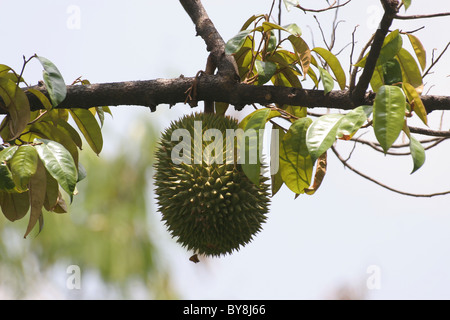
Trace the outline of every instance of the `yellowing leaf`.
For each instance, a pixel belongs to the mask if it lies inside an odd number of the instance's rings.
[[[407,83],[403,83],[403,87],[404,91],[405,92],[409,102],[413,107],[414,111],[423,122],[426,125],[428,125],[427,114],[427,112],[422,100],[416,90],[411,84]]]
[[[25,233],[24,238],[28,235],[42,216],[42,208],[43,208],[46,195],[46,188],[47,184],[46,179],[46,170],[44,166],[40,160],[39,160],[37,164],[37,169],[35,174],[31,177],[29,187],[30,204],[31,208],[30,217],[28,225]]]
[[[327,63],[330,67],[334,74],[339,85],[341,89],[341,90],[345,90],[346,82],[346,76],[344,71],[339,61],[336,57],[336,56],[326,49],[317,47],[312,50],[313,51],[319,54]]]

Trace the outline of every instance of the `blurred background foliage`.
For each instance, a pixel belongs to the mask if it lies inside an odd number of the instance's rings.
[[[12,223],[2,216],[0,220],[0,299],[69,298],[85,299],[108,298],[131,299],[135,298],[164,299],[178,298],[172,286],[161,255],[151,238],[152,228],[148,220],[151,201],[148,197],[148,182],[152,174],[153,151],[157,135],[151,123],[137,122],[132,128],[131,135],[122,135],[133,139],[133,143],[128,146],[127,140],[114,143],[121,147],[110,154],[98,157],[87,148],[81,154],[81,161],[89,176],[77,185],[78,192],[67,214],[44,213],[44,227],[39,235],[36,230],[25,240],[23,236],[28,218]],[[73,264],[81,268],[81,285],[83,290],[69,290],[66,285],[69,275],[67,268]]]

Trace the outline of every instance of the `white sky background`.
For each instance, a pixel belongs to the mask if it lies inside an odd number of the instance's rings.
[[[150,222],[156,239],[164,246],[164,254],[173,273],[173,283],[185,299],[309,299],[332,298],[341,286],[364,289],[368,299],[450,299],[450,196],[427,199],[417,199],[394,194],[360,178],[342,166],[330,152],[327,177],[318,193],[311,197],[303,195],[294,201],[294,195],[285,187],[274,197],[268,221],[252,243],[233,255],[196,264],[187,260],[191,256],[171,240],[153,207]],[[28,57],[36,53],[55,62],[68,84],[81,75],[93,83],[178,77],[181,73],[190,77],[205,67],[207,54],[203,40],[195,35],[195,27],[177,0],[99,1],[12,1],[0,0],[2,49],[0,55],[0,62],[20,71],[23,55]],[[353,165],[390,185],[406,191],[429,193],[450,189],[450,154],[447,142],[428,153],[424,167],[411,176],[412,161],[409,157],[399,158],[385,157],[359,145],[351,158]],[[104,129],[105,143],[104,157],[116,150],[115,138],[130,132],[140,118],[150,120],[162,129],[184,112],[192,112],[186,106],[178,105],[171,110],[163,105],[153,114],[144,108],[128,107],[113,108],[114,119],[107,118]],[[349,43],[354,26],[359,25],[356,35],[357,43],[354,60],[375,29],[382,13],[379,0],[355,1],[341,9],[339,19],[346,20],[339,26],[334,54]],[[247,18],[254,14],[267,13],[273,0],[202,0],[210,17],[225,40],[236,34]],[[423,26],[427,27],[416,34],[422,41],[430,58],[432,49],[437,48],[439,53],[450,39],[447,29],[449,17],[412,21],[396,21],[393,27],[408,31]],[[312,15],[293,8],[289,13],[284,10],[283,24],[296,23],[302,28],[305,39],[312,48],[310,25],[316,46],[324,46]],[[449,52],[441,61],[427,81],[434,85],[430,94],[450,95]],[[450,11],[450,2],[443,0],[430,1],[414,0],[408,14],[420,14]],[[381,288],[373,290],[366,289],[366,281],[372,275],[366,272],[371,265],[379,271]],[[36,60],[26,70],[25,79],[34,84],[42,78],[40,65]],[[328,38],[333,12],[317,15]],[[325,7],[326,1],[304,0],[301,5],[312,8]],[[80,25],[70,25],[72,11],[68,8],[79,8]],[[350,51],[349,46],[339,57],[347,71]],[[339,141],[338,146],[345,156],[352,144]],[[440,113],[435,112],[431,117],[434,128],[439,123]],[[447,120],[444,130],[450,125]]]

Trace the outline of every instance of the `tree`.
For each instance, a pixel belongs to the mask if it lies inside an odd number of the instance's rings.
[[[337,139],[367,144],[385,154],[392,154],[393,147],[407,147],[413,159],[413,173],[421,167],[425,159],[425,149],[434,147],[449,136],[448,132],[408,126],[408,120],[415,116],[426,125],[428,114],[435,110],[449,110],[450,97],[423,95],[423,79],[440,60],[448,46],[427,66],[425,50],[413,32],[405,33],[398,30],[389,30],[394,19],[418,19],[449,15],[445,13],[428,16],[401,16],[399,10],[409,8],[411,1],[381,0],[384,12],[379,28],[363,49],[358,59],[353,62],[353,49],[350,56],[352,67],[348,79],[338,58],[332,53],[333,45],[312,48],[302,39],[300,28],[294,24],[283,26],[271,18],[277,1],[273,1],[269,14],[250,16],[236,36],[225,43],[199,1],[179,0],[193,22],[198,35],[203,38],[210,53],[205,70],[192,77],[181,76],[175,79],[96,84],[80,78],[68,87],[55,65],[47,59],[37,55],[25,60],[22,71],[17,72],[4,65],[0,66],[0,95],[2,99],[1,112],[6,115],[0,127],[4,150],[0,153],[1,193],[0,201],[3,213],[10,220],[22,219],[31,210],[26,236],[38,222],[42,223],[42,208],[57,212],[65,211],[65,203],[59,187],[72,197],[78,182],[85,177],[83,168],[78,161],[78,150],[82,148],[81,137],[68,122],[69,114],[94,152],[98,154],[102,149],[101,125],[110,109],[104,106],[137,105],[149,107],[153,112],[160,103],[174,104],[184,102],[196,107],[198,101],[205,101],[205,112],[224,113],[230,104],[238,111],[248,104],[253,104],[257,110],[240,123],[245,130],[248,123],[261,129],[271,122],[282,134],[278,137],[280,170],[272,175],[273,195],[284,183],[296,194],[312,194],[318,189],[326,172],[327,151],[331,150],[345,166],[366,178],[370,178],[354,168],[340,155],[334,145]],[[29,86],[22,77],[24,68],[33,59],[37,59],[44,67],[44,79],[40,86]],[[314,11],[337,10],[351,1],[334,4],[324,9],[314,10],[303,8],[298,1],[284,1],[288,7],[295,7],[305,12]],[[367,128],[373,130],[376,140],[370,141],[355,137],[356,133]],[[320,115],[311,111],[318,107],[349,112]],[[403,129],[410,141],[404,145],[394,145]],[[403,41],[410,41],[414,50],[409,53],[403,46]],[[434,138],[420,141],[413,134],[425,134]],[[312,89],[303,89],[305,79],[312,82]],[[427,197],[450,193],[443,192],[416,196]],[[339,90],[334,90],[335,84],[339,85]]]

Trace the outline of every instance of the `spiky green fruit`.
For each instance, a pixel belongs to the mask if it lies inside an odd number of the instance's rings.
[[[231,253],[250,242],[255,234],[260,231],[268,213],[269,199],[269,185],[265,176],[261,176],[259,187],[248,179],[240,165],[231,160],[226,161],[226,149],[231,147],[226,141],[226,129],[237,130],[238,122],[233,118],[201,113],[201,114],[188,115],[172,123],[162,135],[156,157],[154,182],[158,206],[169,232],[181,245],[194,252],[210,256],[218,256]],[[214,138],[207,139],[208,129],[216,129]],[[212,155],[215,160],[210,162],[208,155]],[[217,139],[219,131],[223,139]]]

